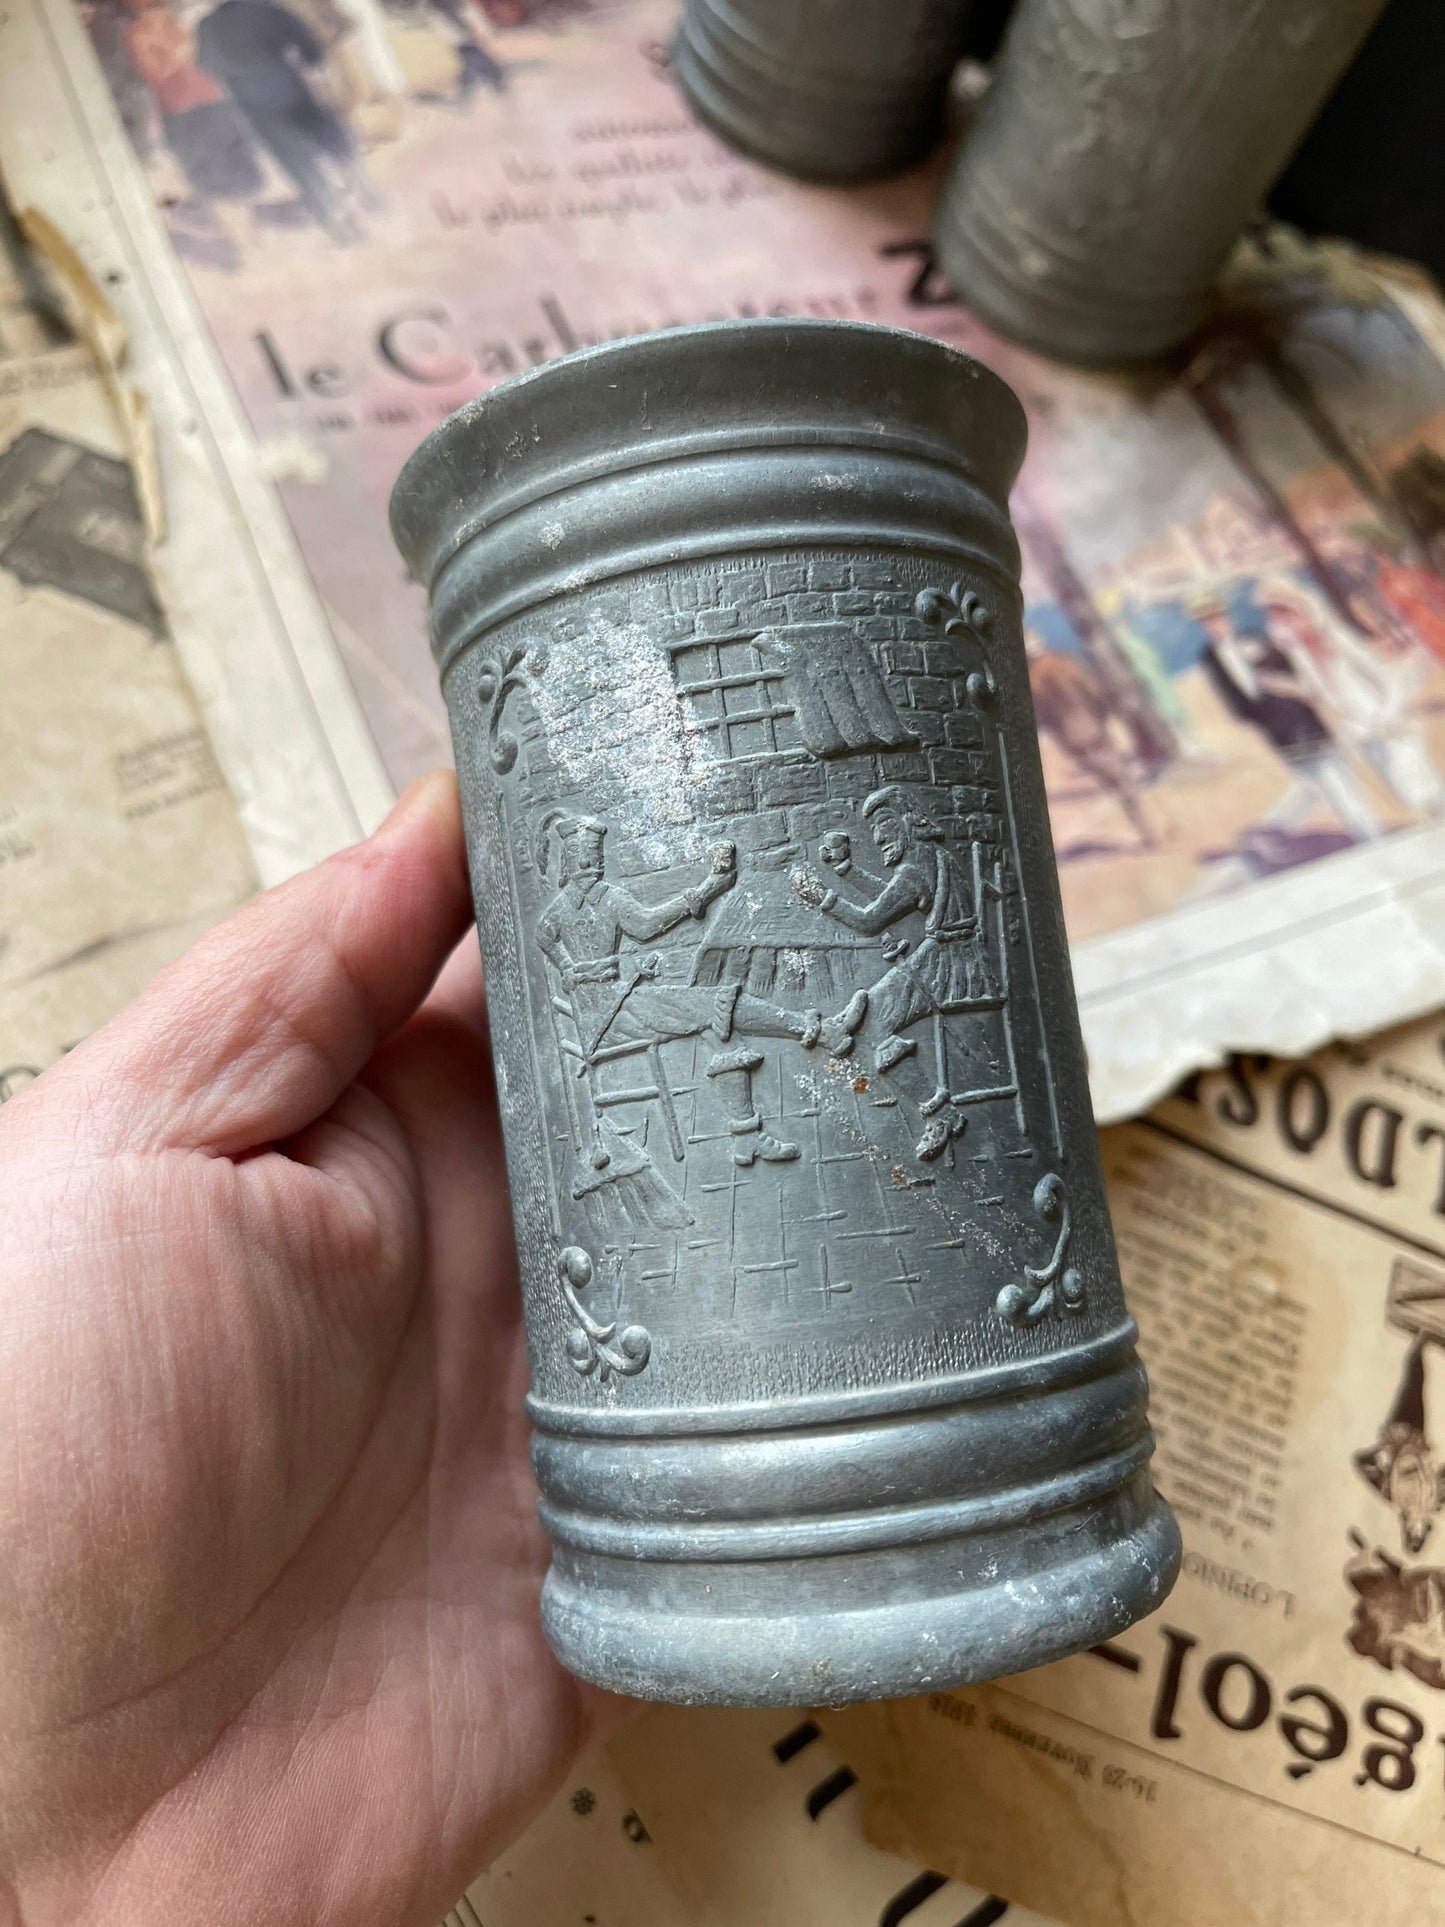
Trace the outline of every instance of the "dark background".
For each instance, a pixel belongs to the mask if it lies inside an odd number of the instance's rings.
[[[1414,260],[1445,281],[1445,0],[1392,0],[1269,198],[1270,212],[1310,233],[1341,235],[1363,246]],[[966,53],[977,60],[990,60],[1002,37],[1015,0],[975,0],[968,15]]]

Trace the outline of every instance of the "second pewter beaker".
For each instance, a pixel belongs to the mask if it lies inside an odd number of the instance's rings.
[[[1384,0],[1019,0],[980,107],[961,141],[933,221],[939,265],[958,294],[990,328],[1043,354],[1087,366],[1127,366],[1171,353],[1205,322],[1225,259],[1383,7]]]
[[[933,340],[858,324],[776,321],[698,327],[591,349],[500,387],[452,416],[411,459],[392,498],[397,542],[431,595],[433,641],[452,722],[487,979],[533,1368],[534,1459],[554,1555],[542,1612],[555,1651],[580,1675],[631,1694],[700,1704],[805,1704],[901,1694],[1020,1670],[1108,1637],[1160,1602],[1178,1565],[1178,1529],[1151,1484],[1144,1378],[1121,1292],[1092,1122],[1021,633],[1017,550],[1005,503],[1026,439],[1019,402],[988,369]]]
[[[921,160],[943,131],[947,91],[963,45],[968,0],[893,0],[887,8],[851,0],[687,0],[673,48],[673,66],[684,93],[704,120],[740,150],[800,178],[839,183],[865,181],[892,174]]]

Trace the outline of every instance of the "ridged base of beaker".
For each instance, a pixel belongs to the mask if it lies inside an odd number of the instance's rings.
[[[908,1543],[914,1521],[905,1510],[896,1515],[898,1543],[871,1550],[777,1562],[736,1560],[670,1564],[557,1548],[543,1595],[543,1625],[556,1655],[579,1677],[626,1695],[681,1704],[743,1707],[833,1705],[921,1693],[996,1678],[1060,1659],[1119,1633],[1164,1600],[1178,1571],[1181,1541],[1172,1513],[1154,1492],[1146,1464],[1108,1496],[1030,1522]],[[886,1515],[869,1523],[886,1532]]]

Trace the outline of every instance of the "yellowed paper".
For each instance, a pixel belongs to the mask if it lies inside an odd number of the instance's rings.
[[[1159,1482],[1179,1513],[1187,1547],[1182,1578],[1161,1611],[1095,1652],[997,1685],[836,1716],[836,1737],[856,1752],[870,1793],[873,1837],[1085,1927],[1221,1927],[1421,1923],[1445,1911],[1445,1125],[1442,1025],[1430,1020],[1362,1047],[1339,1047],[1306,1064],[1238,1060],[1139,1122],[1105,1133],[1106,1164],[1125,1280],[1151,1376]]]
[[[201,914],[135,936],[121,936],[46,972],[31,983],[0,993],[0,1104],[22,1091],[41,1071],[109,1019],[142,988],[156,972],[184,950],[209,927],[214,918]]]
[[[589,1916],[600,1927],[680,1927],[684,1919],[667,1863],[608,1752],[603,1749],[581,1763],[569,1783],[519,1841],[474,1882],[443,1923],[443,1927],[541,1927],[541,1923],[587,1923]]]
[[[1037,1915],[867,1843],[861,1828],[861,1794],[854,1769],[810,1717],[785,1711],[730,1713],[651,1708],[587,1762],[520,1843],[473,1885],[443,1927],[539,1927],[539,1922],[592,1923],[594,1927],[898,1927],[987,1927],[1006,1917],[1010,1927],[1042,1927]]]
[[[255,888],[255,867],[155,596],[148,560],[147,530],[125,433],[115,415],[107,376],[83,344],[45,346],[46,331],[37,318],[32,330],[6,329],[22,349],[0,353],[0,662],[6,699],[0,707],[0,1090],[6,1096],[112,1012],[165,960]],[[26,306],[11,281],[6,313],[12,319]]]
[[[60,308],[74,334],[90,349],[109,396],[112,409],[123,428],[149,550],[165,537],[165,517],[153,422],[145,396],[128,378],[129,341],[123,324],[67,236],[41,210],[26,207],[17,216],[18,232],[47,270]]]
[[[89,47],[81,13],[66,0],[25,0],[0,16],[0,167],[13,205],[45,251],[76,317],[104,317],[95,341],[138,444],[153,437],[155,463],[142,462],[148,508],[164,507],[165,537],[152,552],[155,587],[220,768],[236,801],[262,882],[275,882],[360,836],[382,817],[393,793],[336,653],[324,612],[300,560],[258,450],[195,313],[192,298]]]

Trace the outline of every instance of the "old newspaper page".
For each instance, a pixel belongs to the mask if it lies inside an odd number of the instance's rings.
[[[167,629],[148,565],[146,528],[129,449],[101,371],[57,316],[34,306],[5,253],[0,250],[0,654],[6,699],[0,709],[0,1103],[138,990],[155,969],[256,887],[252,856]]]
[[[1400,1927],[1440,1917],[1445,1903],[1445,1033],[1438,1019],[1300,1064],[1242,1057],[1136,1123],[1104,1133],[1111,1200],[1128,1294],[1150,1372],[1159,1482],[1180,1516],[1187,1551],[1177,1589],[1156,1615],[1091,1654],[999,1684],[840,1716],[835,1730],[870,1788],[873,1837],[1085,1927],[1222,1927],[1226,1924]]]
[[[200,692],[227,686],[222,761],[308,703],[328,743],[353,689],[395,784],[449,754],[418,588],[405,579],[386,534],[386,498],[401,461],[436,419],[493,382],[587,343],[623,333],[729,316],[818,314],[918,328],[981,354],[1017,386],[1029,412],[1033,447],[1014,503],[1050,800],[1100,1115],[1131,1113],[1228,1047],[1300,1051],[1429,1009],[1445,990],[1445,576],[1445,387],[1439,301],[1428,288],[1269,236],[1243,260],[1234,304],[1184,369],[1131,381],[1057,369],[990,336],[934,271],[926,236],[938,167],[848,192],[800,186],[737,158],[693,122],[667,71],[672,0],[301,0],[221,11],[211,0],[16,0],[0,27],[0,103],[13,117],[3,159],[41,206],[56,204],[126,317],[162,429],[206,462],[240,504],[269,587],[249,575],[245,616],[222,624],[204,575],[213,640]],[[267,76],[286,75],[292,118],[270,107]]]
[[[154,591],[194,692],[214,754],[239,809],[262,882],[275,882],[361,835],[383,816],[392,793],[331,640],[323,610],[224,375],[204,344],[206,335],[155,205],[122,132],[109,122],[103,82],[83,40],[79,59],[55,38],[55,15],[30,7],[0,17],[0,180],[19,221],[52,256],[43,269],[83,317],[103,307],[106,324],[90,336],[113,400],[123,396],[130,428],[142,427],[148,453],[139,469],[154,538],[150,560]]]
[[[539,1927],[539,1923],[594,1923],[596,1927],[905,1927],[1047,1927],[1034,1912],[867,1843],[861,1825],[862,1792],[854,1769],[810,1717],[790,1712],[715,1712],[658,1707],[648,1709],[606,1748],[590,1757],[523,1840],[474,1883],[443,1927]]]

